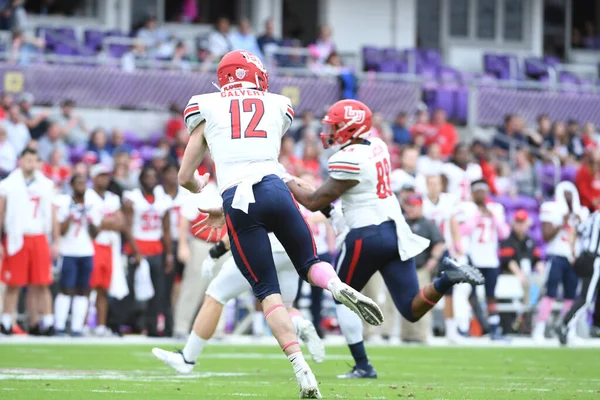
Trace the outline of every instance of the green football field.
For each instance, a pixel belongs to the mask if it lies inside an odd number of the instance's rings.
[[[177,375],[166,366],[154,359],[148,345],[68,345],[13,343],[0,344],[0,400],[71,399],[237,399],[247,397],[266,399],[292,399],[298,396],[291,366],[276,347],[269,346],[211,346],[206,349],[193,375],[187,376]],[[342,381],[335,379],[336,374],[346,372],[351,360],[345,347],[328,347],[328,359],[320,365],[312,364],[324,398],[337,399],[396,399],[400,398],[435,399],[600,399],[600,350],[596,349],[404,347],[374,347],[370,349],[371,360],[380,375],[378,380]]]

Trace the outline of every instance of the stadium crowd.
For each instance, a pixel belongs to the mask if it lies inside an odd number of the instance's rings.
[[[130,256],[123,261],[124,269],[115,268],[123,285],[133,292],[138,279],[135,267],[142,256],[148,260],[153,297],[141,302],[131,293],[118,299],[104,296],[112,286],[110,280],[96,287],[95,306],[88,313],[87,301],[76,307],[73,299],[72,317],[81,312],[97,335],[120,334],[124,327],[153,336],[183,336],[187,334],[207,284],[201,266],[221,238],[193,237],[189,228],[199,217],[195,200],[191,206],[181,199],[175,175],[188,138],[181,111],[174,105],[164,127],[164,137],[152,139],[153,151],[140,151],[140,141],[127,138],[119,128],[107,133],[102,127],[90,128],[79,114],[73,101],[66,99],[60,103],[60,113],[32,112],[33,96],[27,93],[16,96],[6,93],[0,97],[0,176],[5,179],[22,161],[21,155],[35,154],[39,159],[37,169],[52,181],[56,194],[77,195],[78,176],[84,178],[84,189],[109,190],[126,201],[138,187],[145,196],[156,196],[156,186],[171,198],[158,218],[169,219],[171,227],[160,227],[159,248],[131,250],[126,244],[123,251]],[[392,188],[401,201],[410,225],[416,230],[423,230],[425,197],[432,201],[444,191],[464,200],[470,198],[471,184],[483,180],[494,198],[531,198],[538,213],[539,205],[553,196],[554,185],[545,188],[537,172],[539,167],[558,159],[563,167],[576,168],[569,177],[576,184],[581,204],[593,212],[600,204],[600,138],[591,123],[572,121],[552,121],[545,115],[539,116],[537,126],[529,128],[519,115],[509,115],[490,141],[475,140],[469,146],[460,142],[455,126],[447,120],[444,111],[420,109],[414,116],[401,112],[391,124],[379,113],[374,113],[372,135],[384,140],[390,148],[392,167]],[[500,214],[500,218],[512,225],[512,235],[499,235],[493,240],[508,239],[498,248],[502,273],[516,275],[525,289],[522,311],[517,311],[516,323],[521,323],[537,300],[529,300],[530,286],[543,284],[543,240],[531,245],[532,209]],[[280,161],[290,173],[318,184],[326,177],[328,152],[323,150],[319,140],[320,118],[307,110],[283,138]],[[28,320],[16,323],[14,311],[3,311],[2,328],[4,333],[27,331],[32,334],[54,334],[59,314],[53,315],[48,288],[30,286],[23,297]],[[420,233],[432,240],[432,246],[418,263],[421,283],[430,282],[435,273],[446,239],[434,224]],[[321,334],[336,326],[321,306],[325,300],[319,291],[312,294],[310,310]],[[431,321],[425,320],[415,329],[402,323],[401,339],[425,343],[432,333]],[[331,229],[317,224],[313,228],[323,237],[320,253],[333,255],[336,251]],[[379,333],[386,337],[394,337],[395,311],[389,310],[391,302],[388,297],[386,314],[392,316]],[[55,281],[61,282],[60,250],[52,248]],[[381,278],[376,276],[365,290],[376,295],[383,292]],[[476,300],[472,305],[483,331],[489,329]],[[260,313],[255,313],[255,333],[260,333],[265,326]],[[468,310],[465,324],[459,325],[460,332],[478,333],[470,326]],[[213,172],[210,160],[200,167],[203,172]],[[66,293],[54,283],[52,293],[61,292],[56,299]],[[69,308],[58,328],[62,335]],[[89,295],[86,290],[75,294],[72,299]],[[524,269],[522,259],[528,259],[532,267]],[[82,329],[76,325],[70,332],[79,335]],[[3,222],[7,233],[9,220],[5,213]],[[105,185],[97,180],[110,175]],[[131,243],[125,236],[122,244]],[[85,151],[72,152],[83,146]]]

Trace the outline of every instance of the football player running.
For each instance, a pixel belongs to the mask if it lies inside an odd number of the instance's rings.
[[[208,173],[200,177],[196,171],[208,147],[215,163],[219,187],[223,200],[224,217],[220,221],[221,226],[226,224],[236,264],[252,287],[254,294],[262,304],[266,321],[279,344],[293,366],[300,388],[300,398],[321,398],[316,379],[302,354],[291,319],[283,303],[268,234],[273,232],[286,251],[300,276],[311,283],[331,291],[334,297],[358,314],[368,323],[379,326],[383,321],[383,315],[376,303],[341,281],[332,266],[319,260],[310,228],[302,216],[287,186],[278,175],[281,138],[293,122],[293,111],[289,98],[267,92],[269,75],[258,58],[247,51],[232,51],[221,59],[217,71],[220,92],[193,96],[185,110],[184,117],[190,136],[182,161],[178,182],[192,193],[200,192],[208,182]],[[201,344],[201,338],[196,336],[197,342]]]
[[[321,209],[337,199],[341,199],[344,219],[350,229],[336,262],[337,272],[341,280],[360,292],[374,273],[380,271],[396,307],[403,317],[412,322],[417,321],[435,305],[453,285],[464,282],[476,285],[482,285],[485,280],[478,270],[470,266],[460,264],[450,258],[445,258],[443,262],[445,270],[434,282],[419,289],[415,263],[413,258],[428,246],[428,240],[412,233],[402,215],[400,204],[390,188],[390,156],[386,144],[379,138],[366,139],[371,128],[372,114],[367,105],[355,100],[341,100],[333,105],[321,122],[330,129],[320,135],[325,148],[335,145],[341,148],[329,158],[329,177],[324,184],[315,191],[311,190],[299,180],[288,185],[298,202],[313,211]],[[376,378],[376,371],[369,363],[363,341],[361,321],[338,304],[337,309],[339,322],[356,363],[353,370],[339,378]]]

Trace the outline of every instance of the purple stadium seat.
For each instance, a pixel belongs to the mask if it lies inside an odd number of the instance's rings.
[[[131,131],[126,131],[124,135],[125,141],[127,143],[133,147],[138,148],[142,147],[143,143],[143,142],[136,133],[135,133]]]
[[[503,206],[507,212],[516,210],[518,207],[515,206],[515,200],[510,196],[496,196],[495,195],[494,200],[495,201]]]
[[[436,49],[420,49],[419,51],[420,55],[420,59],[427,65],[434,66],[442,66],[442,57],[440,51]]]
[[[89,29],[84,32],[84,43],[86,47],[92,49],[96,51],[100,49],[102,45],[102,42],[104,38],[104,32],[100,30],[93,29]]]
[[[554,66],[561,63],[561,62],[560,58],[553,56],[545,56],[543,59],[544,63],[550,66]]]
[[[154,132],[149,136],[148,141],[149,145],[155,147],[159,144],[160,140],[164,138],[165,136],[165,134],[161,132]]]
[[[363,66],[364,70],[369,71],[375,71],[379,70],[379,66],[382,57],[381,50],[377,48],[373,47],[363,47],[362,51],[363,59]]]
[[[561,168],[561,181],[567,181],[574,182],[578,170],[577,166],[572,165],[568,165]]]
[[[531,231],[530,230],[530,235],[531,239],[533,239],[536,244],[543,243],[543,239],[541,229],[535,229]]]
[[[109,44],[109,47],[108,52],[110,56],[116,58],[120,58],[126,53],[129,51],[129,46],[125,45],[117,44]]]
[[[468,115],[468,89],[463,86],[459,86],[454,92],[454,118],[458,121],[463,123],[467,121]]]
[[[535,57],[530,57],[525,60],[525,71],[526,75],[531,77],[538,78],[547,73],[547,67],[543,60],[539,58]]]
[[[539,209],[539,203],[537,199],[532,197],[526,196],[518,196],[516,200],[516,207],[524,209],[530,212]]]
[[[140,157],[145,161],[149,161],[152,160],[154,153],[155,148],[151,146],[144,146],[140,148],[139,153]]]
[[[385,60],[402,60],[403,58],[403,52],[394,47],[389,47],[391,48],[384,48],[382,51],[382,58]]]
[[[66,55],[64,56],[73,55],[77,55],[77,50],[71,46],[67,44],[60,42],[59,42],[54,45],[54,53],[57,55]]]
[[[85,146],[77,146],[69,149],[69,158],[72,164],[74,164],[80,161],[83,157],[87,150]]]
[[[62,27],[56,29],[57,34],[64,38],[67,38],[72,40],[76,40],[76,36],[74,28],[70,27]]]

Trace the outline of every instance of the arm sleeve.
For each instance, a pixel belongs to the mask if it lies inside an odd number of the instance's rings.
[[[190,134],[197,126],[205,120],[205,116],[203,115],[203,111],[201,111],[200,104],[198,96],[193,96],[190,100],[184,111],[184,118],[185,124],[187,129]]]
[[[333,179],[340,180],[352,180],[361,181],[361,166],[356,157],[354,157],[352,152],[340,151],[329,159],[328,170],[329,174]]]

